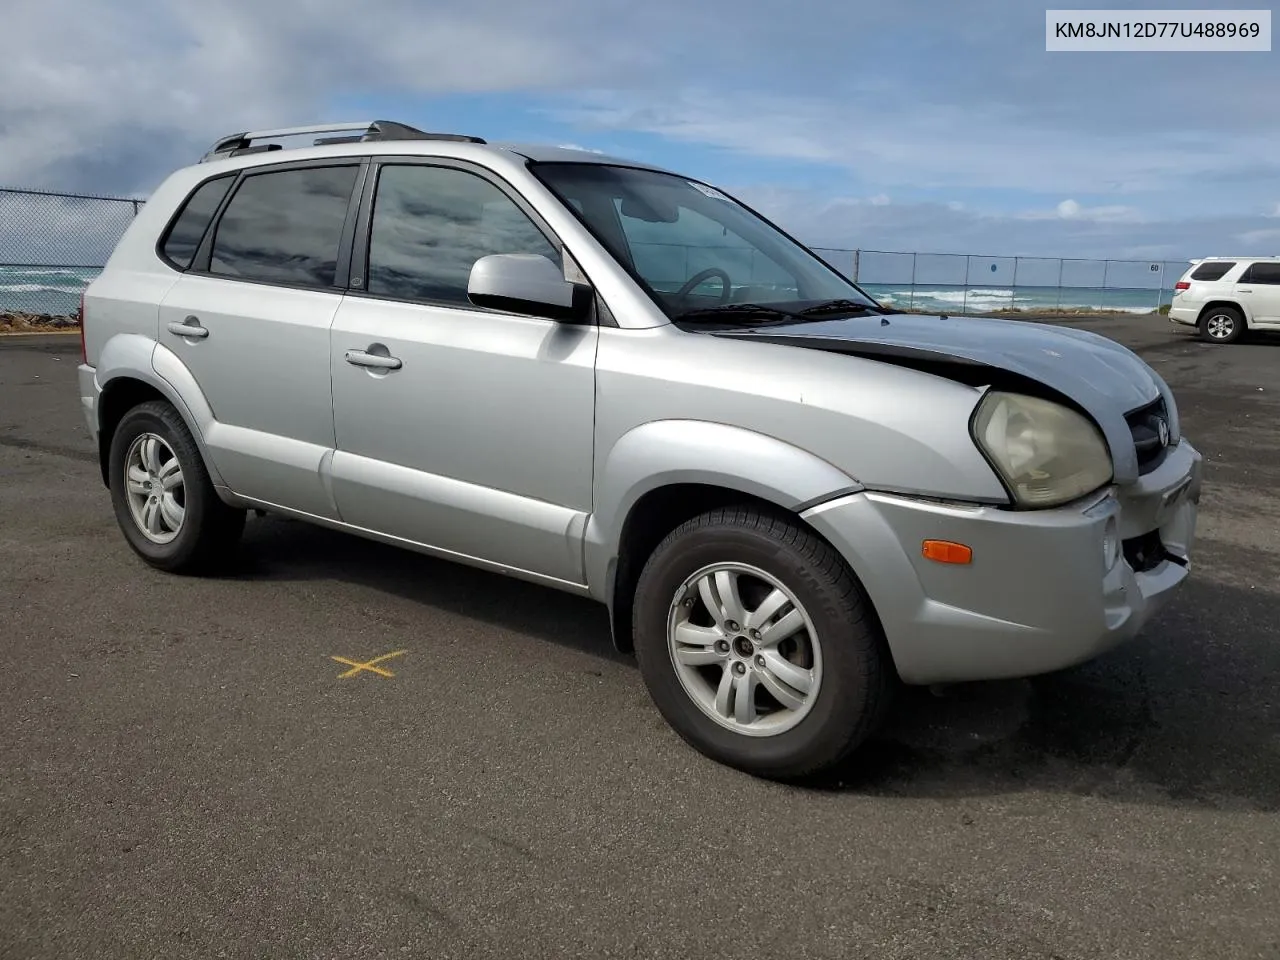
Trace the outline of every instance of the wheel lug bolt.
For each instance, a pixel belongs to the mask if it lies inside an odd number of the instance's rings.
[[[730,646],[727,640],[721,639],[715,645],[717,650],[721,653],[728,653]]]
[[[726,628],[731,631],[738,631],[740,627],[736,621],[732,620],[727,620],[725,624]]]
[[[765,666],[765,658],[761,655],[757,655],[755,658],[755,663],[757,667],[764,668]]]
[[[739,675],[743,675],[746,671],[746,667],[744,663],[739,662],[734,664],[734,672]]]
[[[750,632],[750,637],[754,640],[758,640],[761,638],[761,634],[759,630],[753,629]]]

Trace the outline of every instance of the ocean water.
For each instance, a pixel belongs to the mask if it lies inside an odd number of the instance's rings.
[[[861,283],[862,288],[883,303],[897,308],[933,312],[974,314],[1011,309],[1038,311],[1099,309],[1140,314],[1150,313],[1170,301],[1171,291],[1160,292],[1154,289],[1017,286],[988,287],[936,284],[889,284]],[[48,267],[0,267],[0,311],[74,315],[78,309],[81,290],[100,272],[96,269]]]
[[[49,267],[0,267],[0,311],[62,315],[73,315],[78,311],[82,289],[101,271],[95,269]]]
[[[1154,313],[1159,306],[1170,302],[1172,290],[1112,287],[1104,288],[1023,286],[990,287],[936,284],[891,284],[859,283],[861,287],[881,302],[897,308],[932,312],[976,314],[1011,309],[1034,312],[1101,310],[1138,314]]]

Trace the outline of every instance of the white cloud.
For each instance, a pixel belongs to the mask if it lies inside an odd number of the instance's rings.
[[[980,253],[1000,257],[1107,257],[1139,261],[1174,260],[1204,256],[1242,245],[1280,245],[1280,229],[1263,216],[1218,216],[1180,219],[1170,215],[1142,219],[1061,217],[1054,208],[1031,217],[1021,212],[999,214],[944,203],[895,201],[890,207],[854,201],[831,203],[821,193],[766,184],[726,185],[731,192],[813,246],[837,250],[915,251],[948,254]]]
[[[1268,228],[1250,230],[1240,233],[1235,237],[1238,241],[1248,247],[1260,244],[1267,244],[1273,246],[1280,246],[1280,229]]]
[[[1084,136],[1077,130],[1038,118],[1029,103],[1024,108],[989,100],[958,108],[861,87],[854,80],[849,95],[835,98],[718,92],[704,88],[688,90],[657,105],[633,93],[596,93],[577,105],[555,110],[555,115],[592,130],[640,130],[685,143],[711,144],[741,154],[839,166],[872,183],[912,189],[953,187],[1051,192],[1067,190],[1084,194],[1158,192],[1208,176],[1229,179],[1254,157],[1272,153],[1269,134],[1244,131],[1229,142],[1194,130],[1177,132],[1176,151],[1157,137],[1137,137],[1124,128]]]
[[[1018,215],[1021,219],[1034,220],[1050,220],[1055,219],[1087,222],[1110,223],[1139,222],[1142,218],[1141,214],[1133,207],[1122,205],[1085,206],[1073,199],[1064,199],[1051,210],[1036,210],[1026,211]]]
[[[329,105],[337,99],[379,89],[407,95],[571,88],[598,80],[606,68],[632,74],[655,66],[654,47],[632,42],[625,28],[640,14],[617,12],[617,32],[601,29],[602,14],[587,0],[563,0],[558,17],[510,0],[440,0],[427,7],[405,0],[369,0],[355,17],[340,0],[208,0],[196,5],[147,0],[98,3],[87,0],[46,0],[5,10],[6,50],[0,61],[0,182],[146,191],[173,166],[196,159],[218,136],[246,128],[294,125],[312,120],[350,120]],[[582,57],[566,21],[596,34],[592,57]]]
[[[1276,86],[1280,62],[1241,57],[1216,59],[1212,76],[1187,70],[1182,58],[1088,58],[1043,56],[1042,22],[1008,15],[1008,0],[941,4],[934,0],[761,0],[753,5],[652,0],[646,5],[559,0],[551,8],[508,0],[370,0],[358,12],[338,0],[203,0],[199,5],[148,0],[41,0],[5,8],[5,55],[0,60],[0,183],[145,193],[171,168],[194,160],[217,136],[239,129],[351,117],[339,105],[384,94],[391,103],[456,93],[515,92],[544,101],[551,117],[564,121],[551,142],[611,144],[600,132],[651,132],[671,144],[718,148],[735,155],[731,168],[792,166],[758,191],[819,239],[957,249],[1194,255],[1228,240],[1266,242],[1274,221],[1256,212],[1280,173],[1271,131],[1280,120],[1280,99],[1237,94]],[[810,164],[847,179],[835,199],[783,188],[803,182]],[[886,36],[893,56],[866,55]],[[912,202],[924,195],[952,197],[947,203]],[[1178,123],[1169,124],[1169,103],[1177,104]]]

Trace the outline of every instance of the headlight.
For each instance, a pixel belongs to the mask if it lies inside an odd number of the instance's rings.
[[[1031,396],[992,391],[981,401],[973,422],[974,439],[985,452],[1004,479],[1020,506],[1047,507],[1069,502],[1100,487],[1112,479],[1113,469],[1106,443],[1096,427],[1085,417],[1068,407]]]

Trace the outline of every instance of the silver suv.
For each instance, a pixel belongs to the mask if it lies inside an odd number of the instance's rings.
[[[1132,352],[1098,335],[1023,322],[896,315],[760,215],[706,183],[642,164],[571,150],[499,145],[380,122],[241,133],[219,141],[202,162],[172,174],[149,200],[85,295],[80,395],[120,525],[131,547],[155,568],[192,572],[225,561],[241,536],[247,509],[275,512],[568,591],[608,604],[616,647],[634,651],[657,709],[686,741],[714,759],[764,777],[797,778],[841,763],[875,729],[894,686],[1024,676],[1075,665],[1134,635],[1186,578],[1201,483],[1202,458],[1180,432],[1176,403],[1162,378]],[[280,140],[346,132],[289,150]]]

